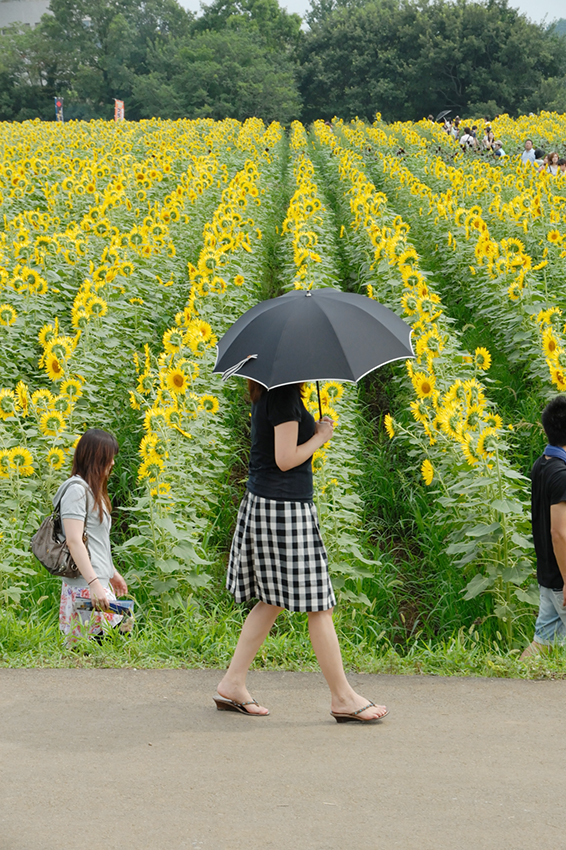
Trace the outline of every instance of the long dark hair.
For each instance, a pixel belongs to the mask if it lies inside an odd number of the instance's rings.
[[[119,445],[114,435],[100,429],[89,429],[81,437],[76,447],[73,459],[72,475],[79,475],[90,487],[94,496],[95,506],[98,510],[100,520],[102,523],[104,507],[111,513],[111,504],[108,496],[107,485],[110,464],[119,451]]]
[[[267,390],[265,386],[251,379],[247,379],[248,389],[249,394],[251,401],[253,404],[257,403],[262,396]]]

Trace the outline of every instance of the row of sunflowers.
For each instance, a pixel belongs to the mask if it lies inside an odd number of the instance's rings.
[[[238,442],[247,427],[242,384],[212,374],[217,340],[237,317],[259,300],[286,290],[329,286],[354,289],[388,305],[412,327],[416,359],[393,367],[398,407],[382,417],[394,453],[404,446],[426,492],[430,519],[443,531],[445,553],[464,573],[462,603],[486,593],[491,610],[510,636],[514,621],[534,603],[531,543],[528,538],[528,481],[513,460],[513,420],[505,422],[489,377],[492,341],[540,387],[540,398],[566,387],[566,350],[562,314],[566,301],[558,283],[564,264],[564,182],[524,169],[514,160],[501,164],[461,153],[456,143],[430,123],[386,125],[380,121],[316,123],[310,132],[296,121],[287,134],[278,123],[196,120],[54,126],[35,122],[0,127],[5,155],[0,171],[0,320],[2,380],[0,390],[0,481],[4,508],[0,517],[0,591],[6,601],[21,602],[38,584],[26,543],[61,479],[68,473],[74,444],[86,426],[114,430],[121,444],[118,496],[122,542],[116,552],[127,564],[132,589],[144,587],[164,611],[186,604],[190,595],[210,583],[226,552],[218,553],[218,521],[228,522],[225,507],[243,487]],[[320,387],[321,410],[338,422],[337,439],[315,455],[316,497],[337,588],[350,604],[366,606],[387,576],[386,553],[377,552],[363,531],[364,411],[356,388],[329,381]],[[491,341],[468,350],[429,267],[439,257],[453,285]],[[510,149],[519,143],[524,127],[503,117],[498,132]],[[554,118],[543,119],[546,138],[557,138],[564,126]],[[316,414],[320,403],[317,386],[306,387],[306,405]]]

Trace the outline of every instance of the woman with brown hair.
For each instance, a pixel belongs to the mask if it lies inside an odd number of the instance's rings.
[[[111,506],[107,490],[107,484],[119,447],[116,438],[111,434],[99,429],[89,429],[79,440],[74,453],[71,477],[60,486],[53,500],[54,506],[59,508],[63,532],[71,555],[80,573],[80,577],[63,579],[59,620],[61,630],[70,644],[81,634],[81,619],[77,606],[78,599],[90,599],[95,613],[88,612],[88,633],[100,636],[106,627],[118,625],[123,616],[111,613],[108,602],[128,592],[126,582],[114,567],[110,546]],[[86,531],[87,546],[83,538]]]
[[[265,716],[270,712],[252,698],[246,687],[247,670],[282,610],[307,612],[311,642],[331,693],[331,714],[338,722],[379,720],[388,712],[385,706],[376,705],[355,692],[346,679],[332,616],[335,599],[328,571],[328,558],[321,537],[313,497],[312,454],[334,436],[333,421],[325,416],[317,423],[302,403],[301,384],[280,386],[269,391],[253,381],[248,381],[252,403],[251,445],[247,491],[241,503],[228,566],[227,587],[239,603],[254,599],[260,599],[246,619],[228,670],[218,686],[218,694],[214,698],[219,710],[235,711],[252,716]]]

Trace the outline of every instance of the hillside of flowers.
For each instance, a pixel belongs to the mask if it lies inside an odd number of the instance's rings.
[[[398,643],[421,634],[432,640],[464,629],[474,638],[482,631],[509,647],[530,629],[537,600],[529,516],[529,468],[545,443],[538,419],[546,400],[566,387],[566,176],[555,176],[519,162],[524,139],[536,135],[547,149],[562,149],[566,117],[545,112],[535,119],[499,117],[492,125],[508,156],[499,159],[465,151],[433,123],[316,122],[311,126],[228,120],[0,124],[0,337],[0,606],[19,617],[54,609],[59,585],[30,556],[29,541],[70,469],[73,448],[86,427],[101,427],[115,432],[121,447],[109,489],[114,508],[113,553],[142,615],[155,620],[182,611],[197,615],[231,603],[222,586],[230,539],[246,478],[249,408],[244,381],[212,375],[217,340],[242,313],[261,300],[295,289],[331,287],[360,293],[386,304],[411,326],[415,359],[383,367],[356,386],[330,382],[321,386],[323,411],[337,422],[335,440],[314,455],[316,499],[342,618],[367,645],[384,638]],[[304,403],[318,412],[316,387],[308,386]]]

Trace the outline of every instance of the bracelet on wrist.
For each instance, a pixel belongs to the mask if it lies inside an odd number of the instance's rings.
[[[96,575],[89,583],[88,581],[88,586],[89,586],[93,583],[98,580],[98,577]]]

